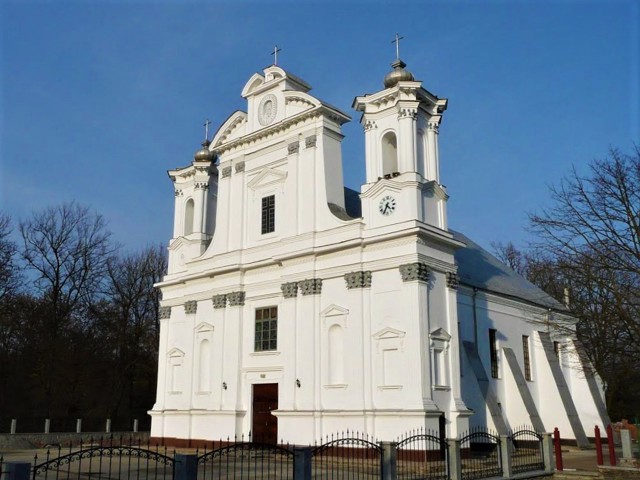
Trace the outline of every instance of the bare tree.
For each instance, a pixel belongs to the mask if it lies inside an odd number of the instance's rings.
[[[16,256],[17,249],[15,243],[10,240],[10,236],[12,232],[10,217],[6,213],[0,212],[0,306],[7,297],[15,294],[19,289],[21,279],[20,276],[20,268]]]
[[[640,362],[640,297],[640,149],[636,148],[630,155],[612,148],[607,158],[593,161],[587,175],[580,175],[575,168],[557,186],[550,189],[552,206],[529,216],[531,228],[538,238],[533,251],[546,260],[538,278],[532,278],[535,270],[530,263],[527,267],[528,278],[560,300],[564,287],[571,289],[571,308],[579,318],[578,335],[585,347],[585,352],[606,384],[607,404],[613,417],[629,413],[630,405],[640,400],[640,389],[629,388],[631,377],[640,380],[637,367]]]
[[[110,240],[111,235],[102,216],[92,212],[86,207],[73,203],[68,203],[35,213],[27,220],[20,222],[19,228],[23,243],[21,252],[27,268],[35,277],[34,285],[40,297],[37,315],[34,311],[34,318],[37,322],[41,339],[41,348],[36,357],[38,363],[35,374],[39,378],[44,390],[43,408],[48,416],[62,393],[60,373],[63,369],[65,359],[63,353],[69,353],[68,338],[74,329],[78,329],[85,320],[86,307],[95,299],[105,278],[109,258],[113,255],[115,248]]]

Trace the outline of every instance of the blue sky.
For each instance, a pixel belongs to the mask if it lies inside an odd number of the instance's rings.
[[[90,206],[106,217],[117,240],[130,250],[170,239],[174,196],[166,170],[189,163],[203,136],[202,122],[210,117],[214,132],[233,111],[245,108],[240,93],[249,76],[271,64],[273,44],[281,46],[279,65],[313,85],[312,94],[352,115],[353,120],[344,127],[343,157],[346,185],[357,190],[364,179],[364,134],[351,104],[355,96],[378,91],[396,53],[391,41],[397,31],[404,36],[400,56],[428,90],[450,101],[440,130],[441,180],[449,189],[449,223],[487,248],[492,241],[511,241],[523,247],[530,237],[526,230],[526,213],[548,204],[547,188],[575,166],[584,173],[589,160],[605,156],[610,145],[629,151],[640,139],[639,4],[636,0],[582,1],[336,1],[316,2],[294,1],[12,1],[1,1],[0,208],[18,219],[48,205],[74,200]]]

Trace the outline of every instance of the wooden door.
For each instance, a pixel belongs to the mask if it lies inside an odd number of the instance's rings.
[[[253,384],[253,393],[252,410],[253,414],[252,423],[252,441],[264,443],[276,444],[278,435],[277,428],[277,418],[270,413],[278,408],[278,383],[272,384]]]

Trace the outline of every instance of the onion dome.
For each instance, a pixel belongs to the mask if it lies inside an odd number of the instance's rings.
[[[394,69],[385,76],[384,81],[384,85],[386,89],[392,87],[401,81],[414,81],[414,77],[412,73],[405,69],[406,65],[402,60],[398,59],[391,64]]]
[[[213,152],[208,148],[211,143],[209,140],[205,140],[202,144],[202,149],[198,150],[194,155],[194,161],[203,162],[209,162],[213,160],[215,156]]]

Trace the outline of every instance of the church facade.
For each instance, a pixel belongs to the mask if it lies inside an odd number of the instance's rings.
[[[157,400],[152,408],[152,438],[179,445],[251,434],[254,440],[306,444],[347,428],[389,441],[414,428],[434,429],[452,439],[471,426],[486,425],[501,433],[527,423],[542,432],[560,428],[564,437],[583,443],[594,426],[608,423],[600,384],[577,353],[571,330],[576,321],[566,308],[503,265],[466,236],[447,227],[447,191],[440,181],[438,136],[447,101],[432,94],[397,59],[381,91],[355,98],[353,108],[360,113],[365,139],[366,182],[358,193],[343,186],[340,127],[350,119],[347,114],[311,96],[308,83],[274,65],[251,77],[242,91],[248,109],[232,113],[188,166],[169,171],[175,190],[174,232],[169,245],[169,271],[158,287],[162,292]],[[564,324],[561,335],[549,326]]]

